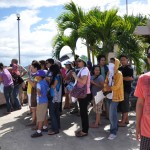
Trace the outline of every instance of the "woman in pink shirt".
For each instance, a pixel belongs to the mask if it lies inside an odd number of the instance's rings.
[[[82,130],[76,132],[76,136],[79,137],[83,137],[88,135],[89,124],[88,113],[87,107],[89,103],[90,93],[91,93],[90,90],[90,74],[89,70],[86,66],[86,61],[84,59],[80,58],[78,58],[77,61],[78,62],[78,66],[80,69],[79,73],[78,74],[77,76],[74,71],[72,74],[73,76],[77,82],[78,85],[83,85],[81,86],[87,85],[87,94],[86,92],[87,96],[84,98],[78,98],[80,110],[80,113],[82,125]]]

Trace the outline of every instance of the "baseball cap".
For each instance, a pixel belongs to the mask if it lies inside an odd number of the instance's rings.
[[[64,65],[71,65],[73,63],[69,61],[66,61],[68,62],[64,63]]]
[[[44,77],[46,76],[46,74],[44,70],[39,70],[34,74],[33,75],[33,76],[37,76]]]

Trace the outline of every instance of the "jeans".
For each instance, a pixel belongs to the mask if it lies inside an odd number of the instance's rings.
[[[7,108],[7,112],[11,112],[11,97],[13,90],[14,86],[13,85],[9,85],[11,86],[4,87],[4,95],[6,100]]]
[[[118,130],[118,117],[117,110],[118,102],[114,102],[110,99],[107,100],[107,105],[109,112],[110,127],[110,134],[112,134],[116,135]]]
[[[13,94],[14,108],[15,109],[19,109],[21,106],[20,102],[18,98],[19,91],[20,85],[16,85],[15,87],[14,85]]]
[[[59,132],[60,126],[60,113],[59,109],[60,107],[60,103],[57,102],[53,103],[51,99],[49,102],[49,111],[51,119],[51,127],[53,132]]]
[[[78,99],[79,103],[80,111],[81,120],[82,124],[82,130],[84,133],[88,133],[89,125],[88,112],[87,107],[89,103],[89,99],[90,95],[88,94],[85,98],[81,99]]]

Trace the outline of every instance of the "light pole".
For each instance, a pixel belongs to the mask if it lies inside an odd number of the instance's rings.
[[[128,15],[128,0],[126,0],[126,15]]]
[[[20,14],[15,14],[17,15],[18,27],[18,53],[19,61],[19,65],[21,63],[20,58],[20,28],[19,24],[20,18]]]

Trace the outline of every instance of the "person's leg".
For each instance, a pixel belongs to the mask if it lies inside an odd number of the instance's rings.
[[[125,92],[124,95],[124,101],[121,102],[121,108],[122,114],[122,118],[121,123],[120,121],[118,125],[121,127],[125,127],[127,125],[125,124],[129,122],[128,118],[129,106],[129,93]]]
[[[66,109],[70,108],[69,95],[69,93],[65,93],[65,100],[64,109]]]
[[[55,106],[55,102],[54,104],[51,100],[50,105],[50,109],[51,123],[51,127],[52,131],[48,131],[50,132],[47,134],[52,135],[58,133],[59,133],[59,129],[58,122],[56,115]],[[59,109],[59,108],[58,107],[58,109]]]
[[[18,85],[16,86],[14,86],[13,92],[14,106],[15,108],[13,109],[20,109],[21,107],[19,99],[18,101],[19,88],[21,86]]]
[[[31,108],[32,112],[32,122],[35,123],[36,123],[36,107],[33,107]]]
[[[80,114],[81,118],[82,126],[82,132],[87,133],[88,133],[89,125],[88,112],[87,108],[89,100],[88,102],[88,94],[87,97],[83,99],[79,99]]]
[[[118,130],[118,121],[117,117],[118,119],[117,114],[117,110],[118,102],[115,102],[111,101],[110,105],[109,114],[110,125],[111,123],[110,128],[110,134],[116,135]]]
[[[11,105],[10,98],[11,100],[11,95],[13,88],[12,86],[7,86],[9,87],[4,87],[4,94],[6,101],[7,108],[7,112],[10,113],[11,111]]]
[[[142,136],[141,137],[140,150],[150,150],[150,138],[149,138]]]
[[[58,131],[60,128],[60,112],[59,111],[60,103],[55,103],[55,109],[57,122],[58,126]]]

